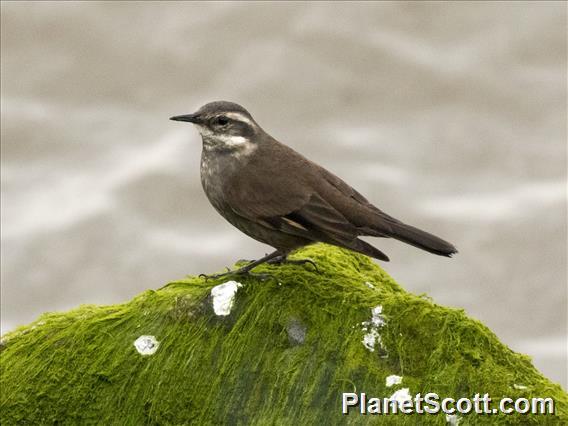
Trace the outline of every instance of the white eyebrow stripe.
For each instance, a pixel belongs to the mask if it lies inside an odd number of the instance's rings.
[[[237,121],[240,121],[249,124],[249,125],[254,127],[254,123],[247,117],[243,114],[236,112],[231,112],[224,114],[228,117]]]

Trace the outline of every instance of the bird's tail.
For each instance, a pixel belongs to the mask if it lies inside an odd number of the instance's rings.
[[[436,236],[409,225],[399,222],[390,224],[392,232],[389,236],[403,242],[437,255],[450,257],[454,254],[458,252],[455,246],[448,242]]]

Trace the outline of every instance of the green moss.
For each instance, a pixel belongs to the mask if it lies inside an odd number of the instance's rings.
[[[256,271],[269,272],[273,278],[263,281],[252,278],[243,279],[230,315],[220,317],[213,312],[210,289],[222,282],[191,278],[169,284],[156,291],[147,291],[125,304],[110,306],[83,306],[67,313],[51,313],[4,336],[1,354],[1,424],[82,424],[89,423],[134,425],[153,424],[355,424],[379,421],[389,424],[446,424],[445,415],[360,416],[355,410],[347,416],[341,415],[341,392],[366,392],[369,396],[385,397],[406,386],[411,394],[435,392],[444,397],[471,397],[476,393],[489,393],[492,398],[551,397],[555,399],[555,416],[527,415],[464,416],[461,424],[566,424],[568,420],[568,394],[537,372],[527,357],[515,353],[498,341],[495,335],[478,321],[468,318],[463,311],[439,306],[428,299],[407,293],[379,267],[363,256],[322,244],[302,249],[296,256],[316,260],[319,274],[309,265],[262,266]],[[381,337],[371,352],[361,342],[370,328],[371,308],[381,305],[386,325],[374,327]],[[141,335],[154,335],[161,344],[153,356],[141,356],[132,343]],[[403,383],[387,389],[384,378],[392,374],[403,376]]]

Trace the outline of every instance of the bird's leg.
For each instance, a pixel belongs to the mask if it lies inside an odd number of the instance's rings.
[[[309,259],[289,259],[288,256],[289,253],[284,253],[266,262],[272,264],[278,264],[276,265],[286,264],[301,265],[310,264],[314,267],[315,271],[319,273],[319,271],[316,264],[313,260]]]
[[[257,260],[253,261],[242,267],[238,269],[234,270],[230,270],[224,273],[209,275],[201,274],[198,276],[207,279],[215,279],[220,278],[225,276],[236,275],[244,275],[244,274],[256,276],[250,272],[251,270],[265,262],[269,262],[270,260],[282,255],[280,251],[277,250]],[[264,278],[267,274],[255,274],[259,277]]]

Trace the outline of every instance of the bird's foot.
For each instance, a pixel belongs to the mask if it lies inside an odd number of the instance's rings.
[[[267,263],[271,264],[280,265],[285,264],[300,265],[311,264],[316,272],[320,273],[319,272],[317,265],[313,260],[309,259],[289,259],[288,257],[284,256],[280,256],[272,259],[267,262]]]
[[[283,262],[300,264],[311,263],[317,271],[317,268],[314,262],[310,260],[286,260],[286,254],[278,250],[277,250],[269,254],[266,254],[263,258],[253,261],[235,270],[231,270],[227,267],[227,272],[210,275],[201,274],[198,276],[205,278],[205,280],[222,278],[227,276],[244,275],[264,280],[272,276],[269,274],[256,274],[249,272],[254,268],[266,262],[273,263],[272,261],[275,260],[274,264]],[[241,264],[241,261],[237,262]]]
[[[228,277],[231,276],[246,276],[259,279],[259,280],[263,281],[271,277],[271,275],[264,273],[255,273],[251,272],[252,267],[248,267],[249,265],[245,266],[235,270],[231,270],[228,266],[226,272],[215,274],[205,275],[207,274],[200,274],[199,277],[205,279],[205,281]],[[244,262],[241,260],[236,264]],[[243,261],[246,262],[253,263],[250,261]]]

